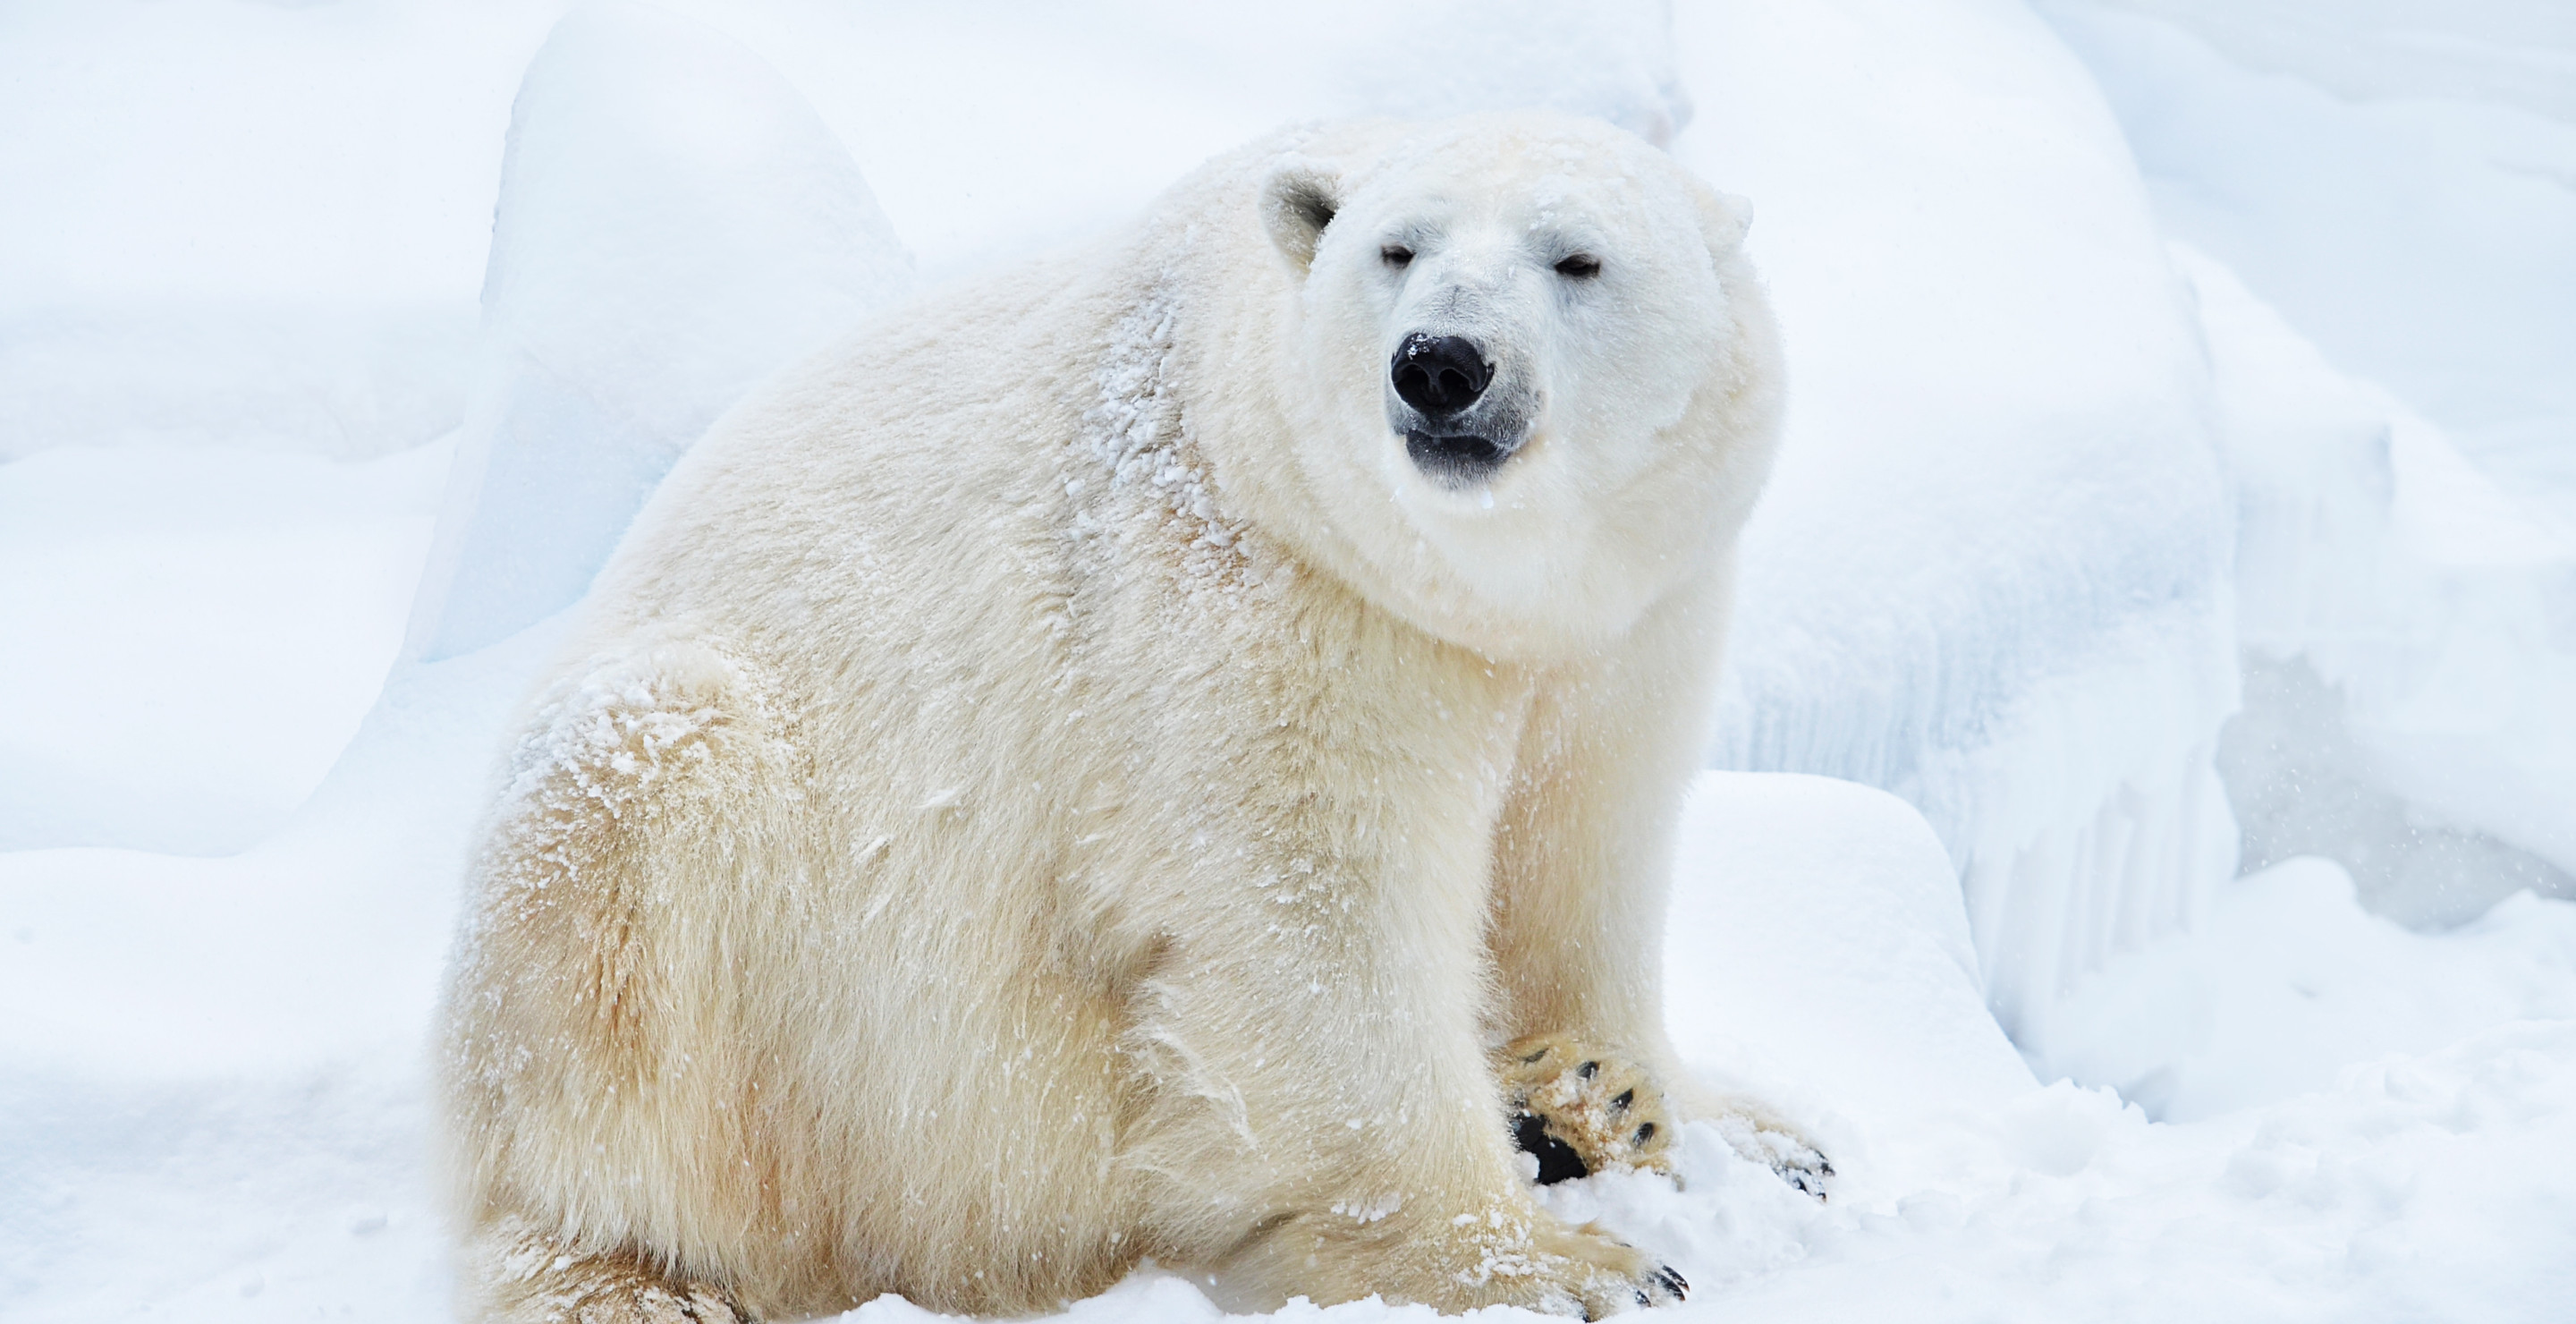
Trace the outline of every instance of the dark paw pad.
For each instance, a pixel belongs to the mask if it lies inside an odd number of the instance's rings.
[[[1575,1149],[1548,1132],[1544,1118],[1525,1111],[1514,1118],[1515,1141],[1520,1149],[1535,1156],[1540,1164],[1536,1184],[1547,1185],[1588,1176],[1590,1169]]]

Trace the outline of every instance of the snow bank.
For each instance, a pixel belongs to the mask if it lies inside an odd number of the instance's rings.
[[[530,67],[514,111],[484,295],[485,323],[479,386],[413,623],[412,651],[433,658],[470,651],[511,634],[577,600],[663,472],[751,383],[889,303],[910,286],[910,262],[856,168],[804,101],[757,58],[715,30],[649,6],[599,0],[566,17]]]
[[[2041,1061],[2046,1071],[2109,1084],[2162,1120],[2195,1120],[2331,1087],[2347,1065],[2392,1053],[2428,1053],[2515,1020],[2576,1020],[2576,905],[2517,893],[2466,925],[2441,934],[2417,934],[2359,908],[2351,878],[2332,861],[2299,857],[2227,886],[2202,933],[2166,939],[2116,960],[2069,999]]]
[[[1686,1061],[1712,1081],[1738,1080],[1759,1093],[1833,1115],[1857,1134],[1826,1137],[1827,1145],[1892,1133],[1946,1111],[1996,1104],[2036,1085],[1988,1010],[1954,869],[1935,835],[1917,811],[1890,793],[1812,775],[1702,773],[1685,806],[1665,942],[1667,1028]]]
[[[1743,5],[1682,12],[1676,42],[1701,114],[1676,151],[1714,181],[1755,201],[1751,246],[1780,307],[1792,376],[1788,430],[1772,486],[1748,531],[1721,736],[1712,757],[1720,766],[1824,773],[1891,789],[1923,809],[1961,870],[1988,997],[2016,1036],[2035,1031],[2053,1001],[2107,956],[2188,924],[2234,864],[2235,832],[2211,763],[2219,728],[2237,698],[2227,573],[2231,514],[2195,326],[2119,134],[2083,70],[2036,19],[2010,5],[1840,1],[1788,7]]]
[[[2052,1],[2042,8],[2099,75],[2139,155],[2162,224],[2190,242],[2179,256],[2196,289],[2218,386],[2219,421],[2242,492],[2238,589],[2248,704],[2221,751],[2252,865],[2315,852],[2343,863],[2369,907],[2415,924],[2459,924],[2519,887],[2576,895],[2576,646],[2563,625],[2576,608],[2576,318],[2576,81],[2576,19],[2561,7],[2508,3],[2338,5],[2191,0]]]
[[[242,850],[278,828],[323,778],[376,699],[402,638],[402,603],[422,564],[449,447],[436,443],[366,464],[339,464],[306,455],[163,447],[53,449],[0,466],[0,695],[0,842],[0,852],[53,846],[106,845],[199,855]]]
[[[217,0],[20,0],[0,15],[0,181],[0,383],[0,461],[63,445],[210,445],[370,459],[431,441],[459,424],[509,92],[551,16],[517,0],[353,0],[319,13]]]
[[[461,419],[475,326],[470,306],[439,303],[257,303],[226,301],[119,300],[0,308],[0,463],[65,446],[235,448],[349,460],[370,459],[424,445],[454,430]]]
[[[12,1320],[78,1322],[138,1314],[201,1321],[342,1317],[389,1321],[447,1321],[447,1243],[431,1164],[426,1035],[469,843],[509,718],[553,638],[544,627],[464,659],[400,668],[332,775],[288,825],[238,856],[206,860],[102,848],[0,852],[0,1005],[19,1013],[0,1018],[0,1291]],[[380,585],[377,604],[398,616],[409,589]]]
[[[2226,768],[2255,865],[2312,852],[2344,861],[2374,908],[2417,924],[2465,922],[2517,887],[2576,894],[2576,820],[2576,641],[2562,624],[2576,608],[2576,538],[2543,524],[2455,451],[2441,432],[2383,390],[2335,371],[2318,350],[2214,260],[2183,247],[2177,255],[2195,288],[2216,377],[2218,420],[2238,477],[2241,520],[2237,599],[2251,685],[2248,713],[2230,733]]]

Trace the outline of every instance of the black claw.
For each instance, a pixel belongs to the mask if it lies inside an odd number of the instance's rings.
[[[1586,1061],[1578,1066],[1577,1075],[1588,1080],[1596,1074],[1600,1065],[1598,1061]]]
[[[1647,1293],[1642,1289],[1636,1289],[1632,1292],[1639,1307],[1649,1307],[1652,1303]]]
[[[1669,1266],[1660,1266],[1651,1277],[1654,1281],[1671,1293],[1676,1300],[1686,1299],[1689,1288],[1687,1280],[1676,1270]]]
[[[1630,1089],[1616,1096],[1610,1101],[1612,1107],[1621,1110],[1625,1110],[1633,1103],[1634,1095],[1634,1090]]]
[[[1519,1148],[1536,1156],[1539,1162],[1538,1185],[1549,1185],[1589,1175],[1589,1169],[1578,1152],[1558,1138],[1547,1132],[1544,1118],[1535,1114],[1523,1113],[1514,1119],[1515,1142]]]
[[[1649,1122],[1641,1125],[1636,1132],[1631,1143],[1641,1146],[1649,1141],[1656,1131],[1656,1124]]]
[[[1524,1064],[1534,1064],[1547,1056],[1550,1050],[1544,1048],[1535,1053],[1520,1059]]]

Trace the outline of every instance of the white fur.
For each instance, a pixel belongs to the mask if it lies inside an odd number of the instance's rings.
[[[469,1314],[514,1319],[655,1317],[628,1299],[716,1301],[775,1318],[834,1311],[891,1290],[937,1310],[1022,1313],[1103,1289],[1143,1256],[1208,1274],[1228,1306],[1358,1298],[1612,1311],[1641,1299],[1638,1253],[1541,1212],[1513,1167],[1489,1046],[1542,1031],[1626,1047],[1669,1086],[1681,1082],[1660,1029],[1658,935],[1674,814],[1701,743],[1725,616],[1730,549],[1768,464],[1779,382],[1773,331],[1729,206],[1640,140],[1591,122],[1535,115],[1307,129],[1218,159],[1181,183],[1127,234],[904,310],[736,410],[672,472],[604,575],[522,743],[479,863],[443,1022],[446,1101],[468,1236]],[[1382,409],[1389,353],[1409,328],[1446,316],[1520,364],[1543,402],[1533,439],[1483,487],[1460,491],[1415,472]],[[1550,268],[1570,243],[1603,263],[1580,289]],[[1400,233],[1421,255],[1397,272],[1379,254]]]

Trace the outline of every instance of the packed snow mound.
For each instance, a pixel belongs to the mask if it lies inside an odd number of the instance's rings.
[[[1684,809],[1665,945],[1667,1023],[1678,1051],[1711,1081],[1759,1075],[1768,1094],[1830,1112],[1850,1126],[1886,1134],[1945,1111],[1997,1103],[2037,1084],[1987,1009],[1955,870],[1931,828],[1911,806],[1891,794],[1848,782],[1805,775],[1709,772],[1697,779]]]
[[[2093,7],[2158,19],[2183,29],[2246,70],[2304,80],[2351,102],[2438,98],[2502,104],[2568,122],[2576,121],[2576,11],[2554,0],[2345,0],[2097,0]],[[2072,8],[2068,0],[2046,0],[2045,9]]]
[[[441,657],[487,645],[573,603],[661,476],[722,410],[759,379],[893,301],[911,286],[911,263],[849,156],[799,95],[761,61],[718,31],[645,5],[598,0],[564,18],[530,67],[514,109],[484,293],[485,327],[477,392],[413,624],[412,650]]]
[[[1749,250],[1774,289],[1791,369],[1790,407],[1778,468],[1746,537],[1717,765],[1826,774],[1893,790],[1923,810],[1961,871],[1989,998],[2017,1035],[2102,958],[2189,923],[2209,888],[2233,873],[2235,834],[2210,759],[2237,687],[2227,589],[2232,513],[2191,306],[2169,263],[2119,132],[2080,64],[2026,11],[1993,4],[1834,2],[1684,11],[1675,38],[1700,117],[1675,150],[1709,178],[1754,200]]]

